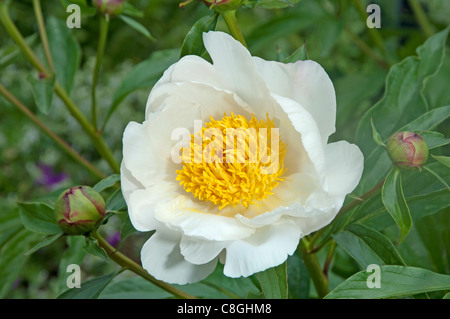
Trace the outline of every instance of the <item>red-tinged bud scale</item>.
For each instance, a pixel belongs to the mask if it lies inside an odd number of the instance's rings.
[[[99,224],[105,215],[106,211],[105,210],[106,206],[104,200],[100,194],[90,187],[86,186],[77,186],[64,191],[59,197],[55,204],[55,217],[59,227],[61,228],[64,233],[71,235],[82,235],[91,231]]]
[[[394,165],[407,168],[415,168],[423,166],[427,161],[429,153],[428,146],[422,137],[416,133],[406,131],[402,132],[397,132],[390,137],[387,143],[387,152]]]

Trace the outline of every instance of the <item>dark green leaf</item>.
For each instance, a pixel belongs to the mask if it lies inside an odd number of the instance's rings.
[[[8,240],[0,251],[0,298],[4,298],[9,291],[14,282],[20,277],[24,266],[28,258],[24,253],[28,250],[31,244],[41,236],[23,228]]]
[[[342,248],[359,263],[364,268],[371,264],[379,264],[377,265],[388,264],[405,265],[401,257],[392,243],[387,237],[377,231],[362,225],[356,224],[347,226],[346,230],[338,233],[333,236],[337,243]]]
[[[100,293],[99,299],[164,299],[173,297],[173,295],[140,277],[134,278],[129,278],[117,281],[110,284]]]
[[[63,233],[62,231],[58,233],[50,236],[41,241],[26,252],[25,251],[25,255],[29,255],[42,248],[47,246],[51,244],[63,235]]]
[[[50,16],[47,21],[47,28],[49,44],[56,75],[56,79],[69,95],[73,85],[74,78],[80,62],[81,54],[80,48],[77,42],[67,26],[65,21]]]
[[[118,189],[107,199],[106,204],[106,211],[109,212],[117,212],[123,210],[127,207],[126,203],[123,197],[121,189]]]
[[[113,187],[116,183],[120,181],[120,174],[113,174],[103,179],[93,186],[93,189],[99,193],[107,189],[108,188]]]
[[[325,297],[327,299],[368,299],[395,298],[409,296],[427,292],[446,290],[450,290],[450,276],[436,273],[426,269],[411,267],[387,265],[380,267],[380,288],[368,288],[367,283],[368,278],[372,273],[365,270],[357,273],[349,278],[338,286]]]
[[[395,221],[400,229],[400,241],[402,241],[409,231],[412,225],[412,221],[409,209],[404,196],[402,187],[400,171],[397,169],[392,169],[390,173],[387,176],[383,185],[381,194],[382,196],[382,201],[386,209]]]
[[[450,168],[450,157],[444,156],[436,156],[431,154],[432,157],[436,160],[448,167]]]
[[[58,277],[57,288],[57,292],[60,293],[67,289],[67,279],[68,275],[67,268],[69,265],[74,264],[81,265],[86,255],[86,252],[83,248],[86,244],[84,236],[66,236],[67,247],[68,246],[62,254],[59,263]]]
[[[48,114],[52,104],[54,84],[55,84],[55,78],[53,77],[40,79],[29,75],[27,79],[31,85],[33,94],[37,108],[44,114]]]
[[[254,7],[256,6],[267,9],[279,9],[283,8],[290,7],[299,2],[301,0],[247,0],[243,3],[250,7]]]
[[[18,204],[20,210],[20,214],[23,225],[28,229],[35,232],[45,234],[55,234],[61,231],[56,222],[53,208],[46,204],[41,202],[24,202]]]
[[[425,141],[427,145],[430,150],[436,148],[446,145],[450,143],[450,139],[446,138],[442,133],[431,131],[413,131],[416,133],[421,135],[421,136]]]
[[[212,15],[203,17],[196,22],[189,31],[186,36],[182,44],[180,57],[188,55],[195,55],[202,56],[206,50],[203,43],[203,33],[213,30],[216,28],[219,15],[216,12]]]
[[[267,299],[288,299],[287,265],[286,262],[278,266],[270,268],[264,271],[256,274],[261,285],[262,290],[264,294]]]
[[[133,6],[130,2],[126,1],[124,3],[124,9],[123,14],[127,15],[141,18],[144,17],[144,13],[138,9]]]
[[[84,247],[83,248],[86,252],[94,256],[101,258],[103,261],[108,262],[109,258],[106,252],[103,248],[98,245],[98,243],[97,239],[90,237],[86,237],[86,243]]]
[[[87,281],[82,283],[80,288],[72,288],[59,295],[57,299],[97,299],[103,291],[111,281],[118,273],[114,272],[107,275],[93,279]]]
[[[154,41],[156,40],[151,34],[149,30],[144,26],[135,20],[129,17],[122,15],[119,16],[122,21],[123,21],[135,30],[143,35],[147,38],[152,41]]]

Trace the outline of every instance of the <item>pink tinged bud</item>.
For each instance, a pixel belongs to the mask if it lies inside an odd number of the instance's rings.
[[[387,152],[391,160],[396,166],[405,167],[420,167],[424,165],[427,161],[429,152],[428,147],[426,143],[420,135],[412,132],[404,131],[406,132],[398,132],[392,135],[389,139],[387,143]]]
[[[124,10],[125,0],[95,0],[93,1],[95,5],[95,6],[100,13],[109,15],[114,16],[121,14]]]
[[[61,194],[55,204],[55,217],[58,224],[64,233],[71,235],[81,235],[91,231],[101,222],[106,213],[105,206],[106,208],[105,202],[100,194],[90,187],[86,186],[80,186],[76,187],[72,187]]]

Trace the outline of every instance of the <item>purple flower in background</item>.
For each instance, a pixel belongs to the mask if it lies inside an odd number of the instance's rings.
[[[44,186],[48,189],[54,189],[57,185],[61,183],[69,177],[66,173],[55,173],[52,166],[46,164],[40,163],[38,163],[37,166],[41,173],[39,178],[37,179],[37,183],[40,185]]]
[[[111,234],[107,237],[107,242],[112,246],[115,248],[117,248],[120,243],[121,239],[120,232],[115,232]]]

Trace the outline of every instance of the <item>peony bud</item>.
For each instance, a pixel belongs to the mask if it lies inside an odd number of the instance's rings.
[[[406,132],[398,132],[392,135],[389,139],[387,143],[387,152],[391,160],[396,166],[405,167],[419,167],[423,166],[426,162],[428,157],[428,147],[426,143],[420,135],[412,132],[404,131]]]
[[[55,216],[58,224],[64,233],[71,235],[81,235],[93,230],[103,218],[105,215],[105,202],[100,194],[90,187],[86,186],[80,186],[76,187],[72,187],[61,194],[55,204]]]
[[[235,10],[241,6],[243,1],[241,0],[202,0],[210,9],[214,9],[217,12],[221,13],[226,11]]]
[[[103,14],[107,14],[113,16],[119,15],[120,14],[124,11],[125,0],[95,0],[93,1],[98,11]]]

